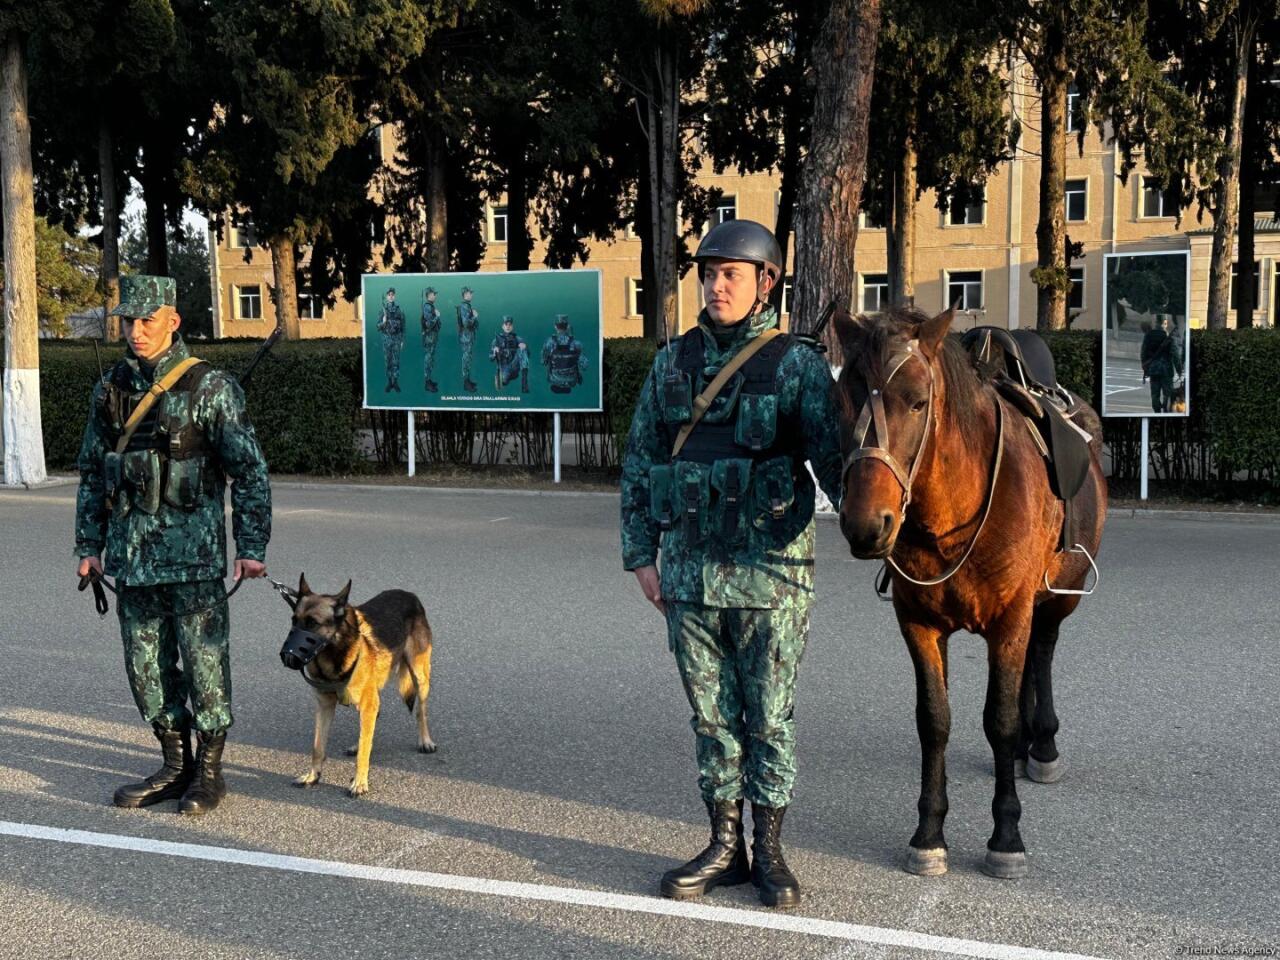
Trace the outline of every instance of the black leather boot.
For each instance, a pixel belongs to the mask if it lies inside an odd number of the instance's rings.
[[[661,895],[672,899],[683,900],[699,897],[714,887],[742,884],[750,879],[742,819],[743,800],[707,804],[711,822],[711,837],[709,845],[692,860],[665,873],[661,881]]]
[[[216,733],[202,733],[197,736],[199,744],[195,764],[195,775],[181,800],[179,809],[180,813],[190,815],[202,815],[217,808],[227,792],[221,770],[222,756],[226,735],[224,731]]]
[[[124,785],[115,791],[113,802],[117,807],[132,808],[144,807],[167,800],[181,798],[191,781],[195,771],[195,765],[191,753],[188,729],[171,730],[156,725],[153,729],[161,745],[163,756],[163,765],[158,771],[141,782]]]
[[[434,393],[438,391],[438,386],[435,381],[428,379],[425,382],[425,392]]]
[[[751,881],[758,889],[759,899],[764,905],[772,907],[794,907],[800,903],[801,895],[798,882],[784,860],[780,837],[782,823],[787,807],[772,808],[752,803],[753,833]]]
[[[528,371],[527,369],[521,371],[521,388],[523,393],[529,393]]]

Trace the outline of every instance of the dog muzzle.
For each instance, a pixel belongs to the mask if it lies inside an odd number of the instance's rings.
[[[294,626],[290,631],[285,642],[280,651],[280,658],[285,667],[292,670],[299,670],[312,661],[329,641],[313,632]]]

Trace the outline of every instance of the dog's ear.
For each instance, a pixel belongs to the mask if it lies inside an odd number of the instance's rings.
[[[305,573],[301,573],[300,578],[298,592],[299,597],[309,594],[312,592],[305,578]]]
[[[334,614],[335,622],[345,618],[347,606],[352,583],[350,579],[345,587],[334,598]]]

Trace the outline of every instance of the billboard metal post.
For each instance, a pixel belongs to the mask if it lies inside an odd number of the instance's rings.
[[[561,425],[561,416],[558,412],[553,415],[554,420],[553,427],[554,469],[554,483],[561,483],[561,442],[562,438]]]
[[[1148,497],[1149,434],[1149,426],[1150,418],[1143,416],[1141,420],[1141,448],[1140,487],[1140,500],[1146,501]]]
[[[408,476],[413,478],[416,474],[416,443],[415,420],[415,412],[411,410],[407,412],[407,434],[408,456]]]

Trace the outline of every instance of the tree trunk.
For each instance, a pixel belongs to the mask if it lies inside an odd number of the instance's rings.
[[[145,207],[145,219],[148,255],[147,260],[147,273],[152,275],[169,276],[169,261],[167,245],[166,194],[168,183],[168,156],[157,145],[149,143],[144,151],[142,179]]]
[[[796,227],[795,276],[791,331],[804,332],[812,328],[825,304],[833,298],[846,307],[852,306],[858,214],[865,175],[869,113],[881,11],[881,0],[832,0],[823,22],[816,32],[811,59],[814,78],[814,104],[809,147],[800,194]]]
[[[1235,75],[1232,94],[1232,111],[1222,154],[1217,164],[1218,180],[1214,188],[1214,210],[1215,220],[1211,260],[1207,324],[1210,329],[1225,329],[1228,325],[1232,257],[1239,212],[1239,187],[1242,137],[1250,55],[1253,45],[1253,20],[1241,9],[1237,14],[1239,25],[1236,50]],[[1240,273],[1241,282],[1245,284],[1249,269],[1242,263]]]
[[[293,239],[286,237],[278,236],[272,238],[269,244],[272,256],[277,326],[281,328],[285,339],[294,340],[300,339],[300,326],[297,303],[296,269]]]
[[[529,228],[529,172],[522,141],[517,141],[508,157],[507,170],[507,271],[525,271],[529,270],[532,241]]]
[[[427,240],[426,267],[429,272],[448,272],[450,262],[447,223],[447,190],[446,167],[447,159],[445,135],[442,125],[428,115],[421,120],[425,125],[427,180]],[[433,82],[442,86],[443,60],[433,72]]]
[[[794,226],[795,209],[800,168],[800,119],[794,110],[788,110],[784,120],[784,138],[777,215],[774,233],[781,250],[783,274],[770,296],[770,301],[781,314],[784,287],[789,274],[787,269],[788,251]],[[795,303],[790,303],[787,308],[792,309]]]
[[[1257,142],[1258,135],[1256,65],[1255,49],[1251,44],[1248,48],[1248,76],[1241,143],[1240,204],[1237,234],[1237,260],[1240,265],[1238,274],[1236,327],[1242,329],[1254,326],[1254,312],[1257,307],[1252,269],[1255,258],[1255,218],[1257,202],[1256,193],[1261,157]]]
[[[37,484],[47,480],[41,422],[33,180],[23,36],[14,30],[5,36],[0,69],[0,175],[3,179],[4,307],[6,358],[4,377],[4,481],[7,486]]]
[[[678,331],[678,324],[677,217],[677,198],[676,169],[680,159],[678,117],[680,94],[677,64],[677,43],[675,33],[669,29],[661,63],[663,69],[661,88],[665,96],[661,117],[662,131],[660,234],[661,245],[657,279],[659,302],[664,324],[674,333]]]
[[[1039,189],[1039,216],[1036,233],[1038,254],[1037,301],[1037,330],[1067,329],[1065,242],[1066,115],[1069,72],[1065,43],[1065,31],[1060,12],[1046,27],[1046,46],[1040,80],[1041,94],[1041,173]]]
[[[649,177],[642,175],[637,177],[637,194],[634,221],[634,228],[641,245],[640,268],[641,290],[637,305],[642,318],[642,336],[652,339],[657,339],[659,327],[656,309],[652,295],[655,288],[653,257],[653,221],[651,215]]]
[[[119,318],[109,315],[120,302],[119,281],[119,212],[113,137],[109,123],[104,114],[99,123],[99,170],[102,211],[102,281],[106,313],[104,320],[103,338],[110,342],[117,341],[121,335]]]
[[[917,197],[917,156],[913,140],[908,132],[903,144],[898,162],[889,179],[891,196],[886,198],[889,298],[891,305],[902,307],[914,307],[915,216]]]

